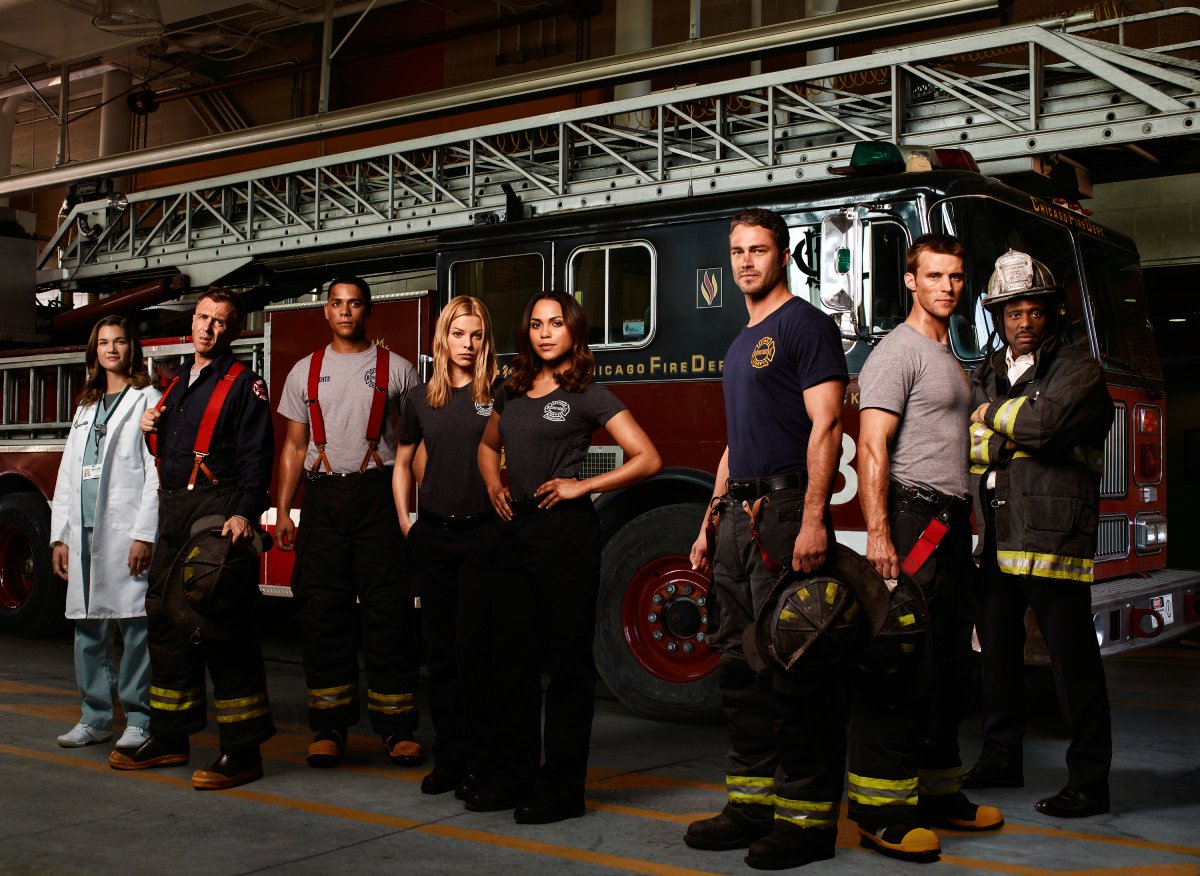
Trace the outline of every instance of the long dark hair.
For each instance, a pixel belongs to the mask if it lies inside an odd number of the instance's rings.
[[[512,372],[505,385],[510,392],[516,394],[528,392],[543,363],[534,350],[530,338],[530,326],[533,310],[537,302],[544,300],[554,301],[560,305],[565,324],[571,336],[572,347],[566,367],[555,374],[555,380],[568,392],[582,392],[592,380],[594,371],[594,358],[587,343],[589,328],[585,313],[573,297],[565,293],[557,291],[544,291],[533,294],[526,305],[516,336],[516,355],[510,366]]]
[[[114,326],[121,329],[128,341],[130,350],[130,358],[125,370],[124,376],[129,385],[137,390],[150,385],[151,381],[146,369],[139,335],[135,326],[122,316],[107,316],[98,321],[93,328],[88,340],[85,355],[87,377],[78,399],[78,405],[87,405],[97,402],[107,391],[107,374],[98,364],[98,344],[100,328]]]

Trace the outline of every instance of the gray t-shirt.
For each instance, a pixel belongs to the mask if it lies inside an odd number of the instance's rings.
[[[586,457],[592,433],[625,408],[620,400],[604,387],[589,384],[582,393],[571,393],[558,386],[546,396],[531,398],[524,394],[510,396],[506,389],[499,392],[495,401],[496,409],[500,413],[499,428],[504,449],[511,496],[515,499],[530,499],[538,487],[553,477],[576,478]]]
[[[376,352],[374,345],[362,353],[338,354],[327,345],[322,363],[318,397],[326,433],[326,453],[335,473],[357,472],[368,452],[366,433],[371,406],[374,395]],[[415,370],[409,361],[394,353],[389,353],[388,399],[378,453],[385,467],[392,465],[399,424],[399,405],[405,394],[419,383]],[[298,361],[289,374],[279,400],[278,412],[288,420],[309,424],[307,385],[311,354]],[[311,470],[318,457],[310,428],[310,439],[305,461],[305,470]],[[367,467],[375,467],[373,459]]]
[[[402,444],[417,444],[425,440],[427,459],[421,489],[422,507],[443,517],[471,515],[490,510],[492,506],[477,465],[478,448],[493,408],[491,401],[481,404],[475,401],[468,386],[454,389],[447,403],[438,408],[430,408],[424,386],[415,388],[404,400],[399,439]]]
[[[968,430],[972,396],[969,383],[960,365],[946,344],[936,342],[906,324],[900,324],[870,354],[860,374],[860,409],[877,408],[897,414],[901,419],[890,453],[890,477],[905,484],[930,488],[947,495],[965,496],[969,494],[968,452],[969,446]]]

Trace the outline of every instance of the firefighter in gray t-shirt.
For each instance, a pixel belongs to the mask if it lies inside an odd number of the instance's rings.
[[[420,658],[420,636],[399,526],[390,490],[400,400],[419,381],[410,362],[368,341],[365,324],[371,312],[370,287],[357,276],[331,281],[323,312],[332,332],[331,343],[298,362],[286,380],[277,411],[289,422],[278,470],[278,510],[274,539],[280,550],[297,552],[292,588],[297,601],[304,640],[303,654],[310,728],[316,732],[306,756],[310,767],[333,767],[342,761],[349,729],[360,715],[357,646],[360,634],[367,676],[367,713],[393,764],[415,767],[424,759],[421,747],[413,738],[418,718],[415,698]],[[297,531],[290,514],[302,473],[306,478],[303,526]]]
[[[937,825],[963,830],[990,830],[1004,824],[999,809],[972,804],[961,791],[962,769],[957,739],[963,704],[968,699],[971,667],[970,638],[973,621],[971,540],[966,424],[972,396],[967,379],[947,344],[949,321],[961,298],[964,282],[963,247],[954,237],[930,234],[918,238],[909,249],[905,282],[913,297],[909,318],[889,334],[870,355],[860,376],[859,488],[868,533],[867,558],[894,588],[896,580],[926,605],[930,630],[920,652],[881,683],[864,675],[854,696],[849,757],[849,815],[859,826],[862,845],[892,857],[916,861],[931,860],[941,852],[938,837],[927,827]]]

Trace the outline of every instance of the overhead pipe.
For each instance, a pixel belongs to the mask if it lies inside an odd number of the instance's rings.
[[[247,0],[250,4],[272,14],[304,24],[318,24],[324,22],[326,14],[324,10],[310,12],[296,8],[279,0]],[[361,13],[372,8],[376,9],[400,3],[408,0],[358,0],[354,2],[333,7],[332,17],[338,18]]]
[[[53,320],[55,330],[62,332],[80,331],[89,327],[101,318],[112,315],[124,315],[180,296],[188,289],[188,281],[184,275],[174,274],[133,288],[121,293],[114,294],[95,303],[60,313]]]
[[[31,172],[0,179],[0,196],[66,185],[84,178],[120,175],[305,140],[485,105],[637,79],[662,69],[713,63],[902,27],[913,27],[934,20],[977,18],[1000,14],[1004,0],[899,0],[878,6],[836,13],[811,20],[778,25],[573,64],[539,72],[533,85],[527,75],[517,75],[369,105],[253,128],[233,134],[184,142],[115,157],[78,162],[66,167]]]

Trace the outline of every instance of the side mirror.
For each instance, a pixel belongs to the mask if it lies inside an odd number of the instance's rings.
[[[848,209],[824,216],[821,225],[820,293],[822,303],[827,309],[837,313],[856,313],[862,301],[862,223],[856,210]]]

